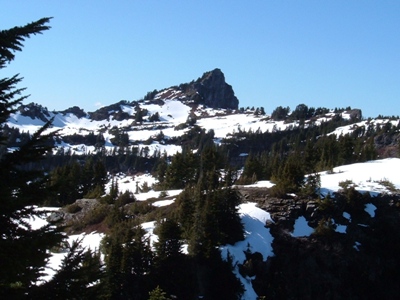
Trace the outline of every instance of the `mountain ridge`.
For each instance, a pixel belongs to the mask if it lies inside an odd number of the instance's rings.
[[[240,136],[241,132],[256,132],[260,133],[291,130],[297,128],[309,128],[322,125],[332,121],[338,123],[324,134],[366,136],[373,130],[383,131],[380,135],[374,138],[374,143],[381,156],[386,157],[389,152],[394,156],[399,138],[398,130],[399,122],[398,118],[362,119],[362,110],[349,107],[341,109],[315,108],[300,103],[292,113],[289,108],[278,107],[269,116],[262,107],[258,108],[250,107],[237,109],[239,101],[234,95],[233,88],[225,82],[224,74],[219,68],[205,73],[196,80],[149,93],[143,99],[132,101],[123,100],[88,113],[76,105],[62,111],[51,111],[39,104],[30,103],[19,107],[8,119],[7,126],[19,132],[10,135],[15,139],[12,144],[17,145],[20,132],[35,132],[46,122],[53,118],[53,130],[59,130],[59,137],[55,142],[56,152],[61,150],[79,154],[94,153],[103,147],[110,150],[115,147],[135,146],[140,150],[146,148],[150,156],[156,151],[170,155],[182,151],[182,144],[175,144],[184,135],[211,131],[213,136],[214,143],[219,144],[225,140]],[[228,96],[219,101],[217,95]],[[250,149],[243,149],[243,153],[249,153]],[[214,108],[205,104],[211,102]],[[201,87],[207,91],[202,93]],[[241,154],[236,150],[232,152]]]

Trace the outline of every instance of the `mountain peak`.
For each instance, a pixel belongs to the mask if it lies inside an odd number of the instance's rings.
[[[234,94],[232,86],[226,83],[224,74],[220,69],[216,68],[214,70],[204,73],[202,77],[195,82],[193,87],[202,99],[199,101],[207,106],[213,108],[224,108],[237,109],[238,107],[239,101]]]
[[[145,97],[145,100],[150,100],[155,99],[159,100],[176,99],[185,102],[201,104],[211,108],[234,109],[238,109],[239,100],[235,96],[232,86],[226,83],[224,73],[219,69],[217,68],[213,70],[206,72],[199,78],[195,82],[194,80],[189,83],[183,83],[178,86],[175,86],[158,91],[149,92]]]

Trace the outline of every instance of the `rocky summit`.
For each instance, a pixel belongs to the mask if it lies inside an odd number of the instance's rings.
[[[212,71],[204,73],[202,77],[196,81],[193,85],[194,90],[200,95],[200,102],[209,107],[214,108],[221,108],[238,109],[239,102],[235,95],[231,85],[226,83],[224,75],[220,69],[215,69]]]

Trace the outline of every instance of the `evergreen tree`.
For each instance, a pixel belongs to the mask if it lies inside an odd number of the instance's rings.
[[[157,175],[156,175],[160,185],[163,186],[164,184],[165,179],[166,175],[166,172],[168,168],[168,161],[166,152],[164,152],[162,156],[160,158],[157,165],[156,170]]]
[[[254,183],[259,179],[261,179],[262,175],[262,166],[259,159],[254,154],[250,153],[245,162],[244,168],[241,177],[240,183],[243,184],[250,184]]]
[[[154,244],[156,253],[154,265],[154,281],[162,287],[168,294],[176,296],[179,299],[189,299],[193,298],[194,283],[194,275],[192,269],[192,265],[193,265],[188,256],[183,254],[182,251],[183,241],[182,243],[181,229],[178,223],[172,219],[166,219],[157,224],[156,231],[159,240]]]
[[[63,260],[60,269],[50,281],[44,284],[42,288],[40,288],[37,295],[34,294],[31,298],[51,299],[95,299],[100,294],[102,294],[102,287],[99,283],[99,280],[103,275],[102,267],[100,261],[100,255],[92,252],[90,249],[86,250],[80,245],[80,241],[74,241],[67,250],[68,251],[66,256]]]
[[[273,181],[277,184],[273,188],[274,193],[279,196],[283,196],[287,193],[291,193],[298,192],[304,181],[304,174],[302,162],[298,158],[298,154],[291,154],[281,166],[281,167],[278,171],[278,173],[273,176]]]
[[[149,292],[149,300],[169,300],[171,299],[167,297],[165,292],[158,286],[153,290],[154,291]]]
[[[7,299],[37,298],[42,295],[46,295],[46,289],[50,286],[57,286],[58,290],[68,291],[71,281],[65,281],[62,274],[69,273],[74,280],[73,285],[81,290],[87,288],[88,283],[96,282],[97,273],[92,273],[92,257],[85,256],[74,248],[64,261],[62,268],[55,276],[52,281],[38,286],[38,280],[42,276],[50,254],[49,250],[61,243],[64,237],[59,230],[52,223],[37,229],[31,227],[29,220],[45,216],[46,212],[38,210],[35,206],[41,203],[46,198],[48,190],[46,188],[48,178],[43,170],[35,167],[44,156],[52,150],[54,133],[45,134],[51,125],[52,119],[20,145],[18,149],[12,152],[8,152],[8,138],[4,133],[4,125],[10,114],[16,111],[16,108],[27,96],[19,96],[24,89],[17,89],[16,86],[22,79],[16,75],[10,78],[0,79],[0,149],[0,206],[0,297]],[[22,42],[27,38],[50,28],[47,24],[51,18],[44,18],[24,26],[0,31],[0,69],[4,68],[6,64],[14,59],[14,51],[22,51]],[[83,265],[87,266],[86,262],[91,265],[90,272]],[[92,298],[96,298],[96,293],[90,293]],[[95,272],[99,271],[97,264]],[[71,267],[70,272],[66,271]]]
[[[160,222],[157,226],[158,240],[155,244],[156,254],[157,252],[157,257],[161,260],[178,257],[182,254],[181,250],[182,246],[181,235],[181,230],[177,222],[171,219],[167,219]]]
[[[145,236],[145,231],[139,226],[132,227],[132,223],[128,221],[123,221],[113,227],[109,235],[103,239],[102,244],[106,254],[105,259],[106,265],[104,283],[106,291],[105,295],[105,299],[147,299],[150,282],[149,277],[151,273],[153,256],[148,240]]]
[[[43,272],[46,260],[50,256],[46,250],[62,241],[62,237],[55,228],[49,225],[35,230],[30,226],[28,220],[44,214],[35,209],[32,205],[39,204],[45,194],[44,183],[46,179],[45,174],[41,171],[26,169],[26,165],[32,162],[36,162],[42,158],[45,153],[51,149],[46,140],[52,137],[43,133],[51,126],[49,121],[15,152],[3,151],[0,157],[0,236],[0,296],[4,298],[20,298],[31,290]],[[44,24],[49,22],[49,18],[44,18],[21,27],[15,27],[11,29],[0,31],[0,69],[4,68],[6,64],[14,59],[13,51],[22,51],[22,42],[31,35],[40,33],[50,28]],[[25,96],[16,97],[25,89],[16,89],[15,85],[22,80],[17,76],[0,80],[0,139],[1,147],[8,148],[7,137],[3,135],[4,124],[11,113],[15,112],[15,106],[21,103]]]

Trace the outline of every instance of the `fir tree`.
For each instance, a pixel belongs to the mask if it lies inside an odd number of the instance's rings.
[[[153,290],[154,291],[149,292],[149,300],[169,300],[171,299],[167,297],[165,292],[158,286]]]
[[[44,284],[43,288],[39,289],[38,295],[32,295],[32,298],[52,299],[93,299],[102,293],[102,287],[99,283],[99,280],[103,275],[102,267],[100,261],[100,255],[93,252],[90,249],[86,250],[80,245],[80,241],[74,241],[67,250],[68,251],[66,256],[62,261],[60,269],[50,281]]]
[[[49,121],[15,152],[4,151],[0,157],[0,232],[1,236],[0,245],[0,295],[4,298],[19,298],[30,291],[43,273],[46,260],[49,256],[47,249],[61,242],[62,236],[50,225],[34,230],[29,224],[28,220],[43,215],[31,205],[39,204],[45,194],[44,183],[46,179],[45,174],[41,171],[27,170],[26,165],[32,162],[36,162],[42,158],[45,153],[51,149],[46,142],[51,136],[43,133],[51,126]],[[44,18],[21,27],[15,27],[11,29],[0,31],[0,69],[4,68],[6,64],[14,59],[14,51],[22,51],[22,42],[31,35],[40,33],[50,28],[45,24],[49,22],[49,18]],[[16,111],[15,106],[21,103],[27,96],[18,96],[25,89],[17,89],[15,85],[22,80],[17,76],[0,80],[0,139],[1,147],[7,148],[7,137],[3,135],[4,123],[11,114]]]
[[[123,221],[113,227],[109,235],[105,237],[102,243],[106,255],[105,260],[106,265],[104,281],[105,289],[105,299],[144,299],[148,295],[150,282],[149,275],[151,273],[153,256],[148,240],[145,236],[144,230],[139,225],[132,228],[132,224],[128,221]]]
[[[74,247],[63,263],[62,269],[54,277],[52,281],[38,286],[39,279],[44,273],[44,269],[50,254],[49,250],[61,243],[64,237],[59,230],[51,223],[35,230],[29,223],[30,219],[45,217],[46,212],[38,210],[35,206],[43,202],[47,195],[47,177],[44,171],[34,167],[48,153],[52,150],[54,133],[46,134],[51,125],[52,119],[30,137],[16,150],[8,153],[8,138],[4,134],[4,124],[11,113],[16,112],[16,108],[27,96],[19,96],[24,89],[17,89],[16,86],[22,79],[16,75],[10,78],[0,79],[0,148],[0,199],[0,297],[7,299],[14,299],[46,297],[46,289],[51,286],[68,293],[69,283],[80,290],[88,288],[87,283],[97,282],[98,265],[95,266],[95,274],[92,268],[94,261],[89,262],[93,257],[84,255]],[[0,31],[0,69],[4,68],[6,64],[14,59],[14,51],[22,51],[22,42],[27,38],[50,28],[47,24],[51,18],[44,18],[24,26]],[[74,282],[64,281],[66,272]],[[86,263],[90,263],[90,272],[81,265]],[[96,293],[91,293],[90,297],[96,298]]]

